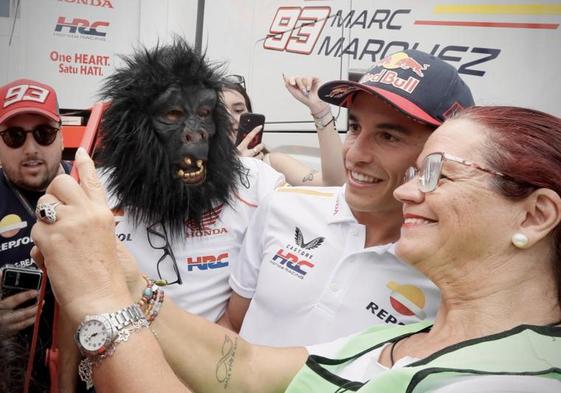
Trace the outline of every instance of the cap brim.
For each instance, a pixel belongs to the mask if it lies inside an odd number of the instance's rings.
[[[420,122],[436,126],[442,125],[442,121],[434,118],[412,102],[401,96],[392,92],[373,86],[367,86],[357,82],[342,80],[324,83],[319,89],[318,92],[319,97],[324,101],[337,106],[348,107],[352,95],[360,91],[365,92],[381,99],[388,103],[401,112],[410,117]],[[330,96],[331,92],[336,88],[345,88],[349,91],[337,95],[337,97]]]
[[[17,115],[28,113],[31,114],[36,114],[41,115],[55,121],[56,122],[60,122],[61,120],[60,116],[48,111],[38,108],[14,108],[14,109],[5,113],[0,119],[0,124],[2,124],[9,119]]]

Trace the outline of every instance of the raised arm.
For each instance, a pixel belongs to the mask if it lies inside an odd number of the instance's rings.
[[[130,334],[120,338],[116,345],[110,344],[103,353],[111,354],[102,359],[92,358],[98,365],[93,367],[93,379],[97,392],[125,393],[134,392],[187,392],[186,384],[196,392],[282,392],[308,356],[304,348],[297,348],[280,350],[253,346],[240,339],[236,334],[196,316],[190,315],[177,308],[170,299],[166,299],[155,321],[147,328],[145,318],[137,316],[134,323],[122,329]],[[90,158],[80,148],[75,161],[81,180],[79,185],[69,175],[58,176],[49,186],[45,195],[40,198],[39,204],[55,204],[55,223],[38,222],[31,232],[36,245],[33,251],[34,260],[47,268],[53,289],[58,302],[75,327],[88,316],[114,312],[137,303],[143,295],[146,283],[137,271],[135,261],[114,235],[114,219],[106,203],[106,198]],[[84,342],[89,345],[105,335],[96,331],[93,335]],[[86,338],[92,331],[86,330]]]
[[[345,180],[345,173],[342,152],[342,143],[335,126],[335,122],[331,113],[330,106],[321,100],[317,94],[320,83],[318,77],[302,77],[284,76],[285,86],[292,96],[309,108],[311,114],[315,121],[320,149],[322,176],[322,183],[326,186],[336,186],[344,184]]]

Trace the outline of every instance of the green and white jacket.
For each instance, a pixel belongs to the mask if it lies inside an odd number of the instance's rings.
[[[304,366],[295,377],[285,393],[308,393],[345,392],[378,393],[384,392],[397,393],[419,393],[433,390],[435,386],[443,386],[454,381],[459,377],[493,375],[537,376],[561,381],[561,327],[522,325],[500,333],[466,341],[440,350],[426,358],[414,362],[402,368],[391,369],[366,382],[351,381],[338,376],[338,373],[354,360],[386,344],[419,332],[428,332],[432,326],[431,321],[402,326],[377,325],[350,339],[338,352],[337,359],[331,359],[311,354]]]

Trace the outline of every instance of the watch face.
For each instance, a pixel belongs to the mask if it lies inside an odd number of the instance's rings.
[[[96,319],[98,318],[84,321],[78,333],[78,341],[84,352],[94,354],[99,353],[104,351],[106,346],[112,341],[112,330],[110,325],[103,319]]]

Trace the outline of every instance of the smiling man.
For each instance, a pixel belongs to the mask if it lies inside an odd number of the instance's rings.
[[[406,168],[413,164],[429,134],[448,117],[457,111],[474,104],[470,91],[453,67],[430,55],[414,49],[393,54],[376,63],[358,82],[332,81],[321,86],[318,93],[325,102],[349,108],[349,129],[344,143],[343,156],[347,177],[345,186],[338,188],[281,188],[259,207],[247,232],[240,256],[240,262],[233,270],[230,283],[234,291],[225,314],[219,323],[240,331],[241,336],[253,343],[277,346],[309,345],[328,341],[366,328],[375,323],[404,324],[434,317],[439,301],[439,294],[435,286],[425,277],[395,256],[393,244],[399,237],[403,220],[401,206],[393,197],[393,190],[401,184]]]

